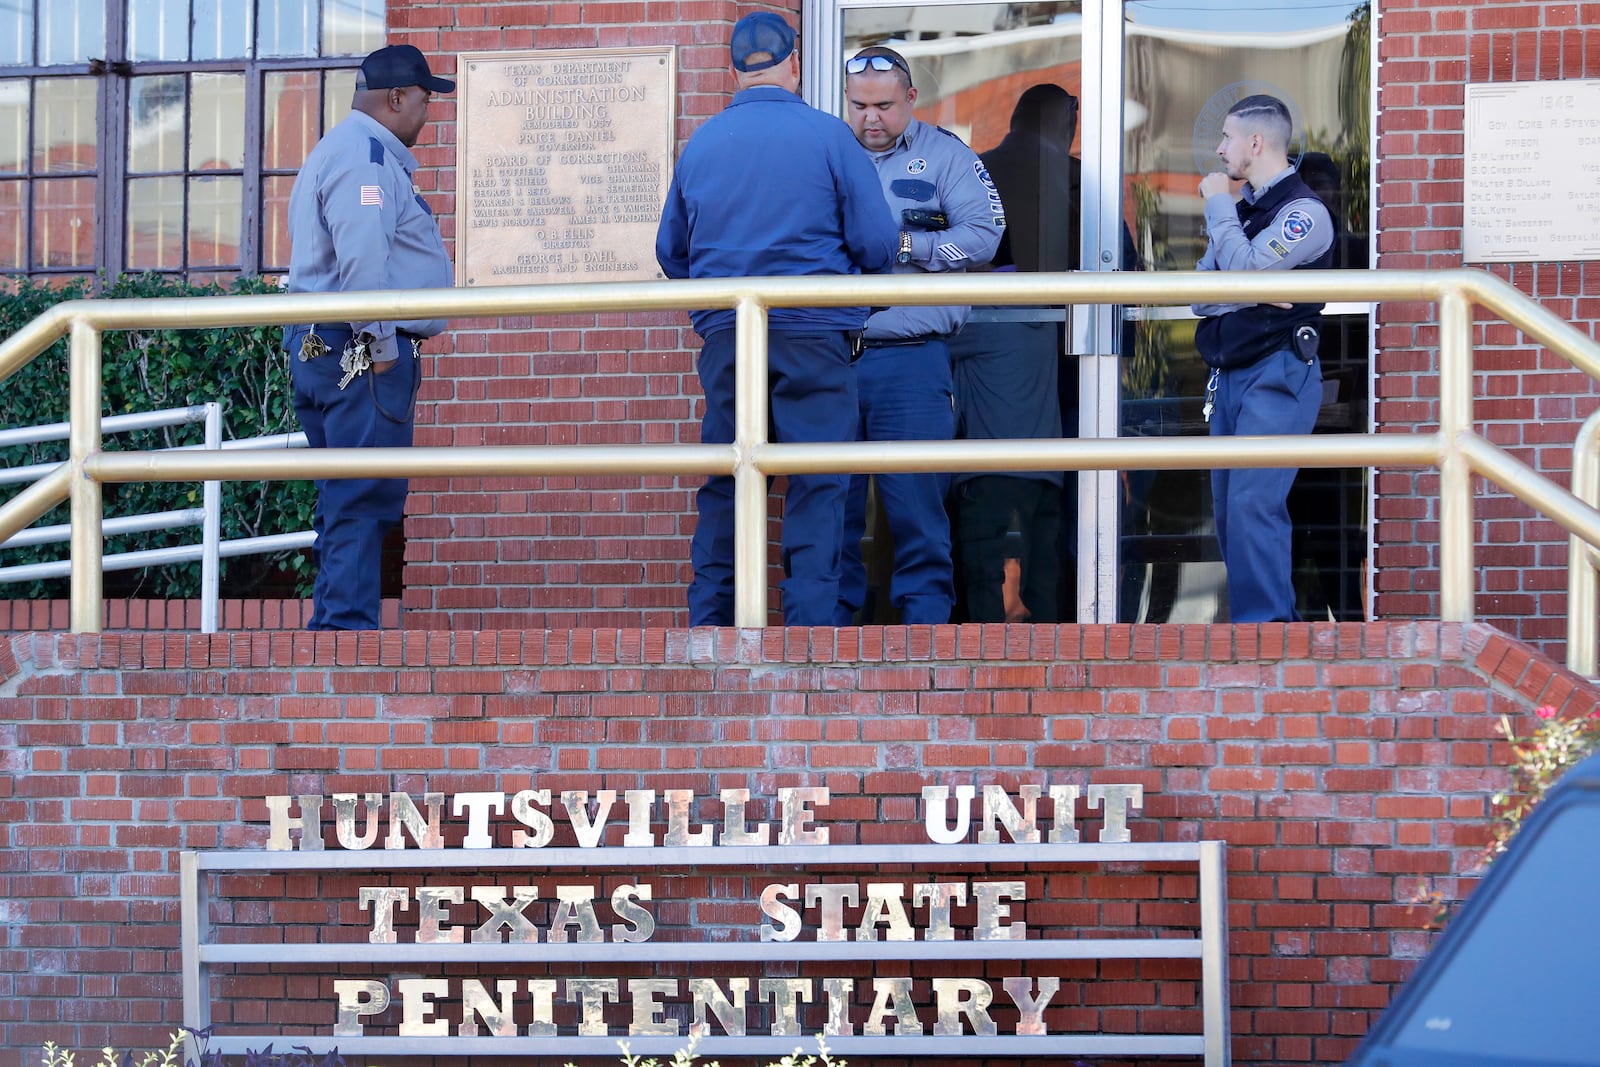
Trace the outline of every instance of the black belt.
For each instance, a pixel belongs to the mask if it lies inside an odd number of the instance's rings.
[[[873,349],[920,345],[937,340],[943,340],[945,335],[933,333],[913,337],[903,338],[863,338],[863,347],[868,350]]]
[[[330,333],[344,333],[353,335],[354,331],[349,323],[315,323],[303,325],[297,324],[286,328],[289,334],[315,333],[320,336]],[[425,336],[404,330],[396,330],[397,337],[411,341],[419,346],[427,340]]]

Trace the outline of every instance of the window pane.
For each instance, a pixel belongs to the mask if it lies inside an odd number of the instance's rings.
[[[187,0],[130,0],[127,17],[127,30],[129,57],[132,61],[151,60],[183,60],[188,58],[187,44],[188,10]]]
[[[314,71],[269,73],[265,77],[263,126],[264,130],[263,167],[266,171],[299,169],[318,137],[319,95],[320,74]]]
[[[241,3],[237,0],[193,0],[193,58],[197,60],[249,57],[250,44],[253,39],[254,3]]]
[[[288,235],[288,201],[294,178],[290,176],[270,176],[263,180],[261,260],[261,272],[285,271],[289,268],[290,246]]]
[[[363,55],[383,45],[386,31],[383,0],[323,0],[323,32],[322,55]]]
[[[241,177],[194,177],[189,181],[190,213],[188,239],[188,261],[191,266],[225,266],[238,265],[241,223],[243,210]]]
[[[243,168],[244,152],[244,128],[245,84],[243,75],[196,73],[193,77],[193,97],[190,140],[189,167],[191,171],[214,170],[239,170]]]
[[[40,79],[35,84],[34,167],[36,173],[79,173],[94,170],[97,164],[96,105],[97,82],[89,78]]]
[[[131,270],[171,270],[180,268],[183,231],[183,179],[179,177],[129,180],[128,185],[127,210],[128,221],[127,244],[127,268]]]
[[[324,95],[324,130],[332,128],[349,115],[353,99],[357,71],[353,69],[342,69],[327,72],[326,77]]]
[[[0,65],[31,65],[33,60],[34,8],[33,0],[11,0],[6,3],[0,3]]]
[[[0,80],[0,173],[25,173],[27,169],[29,83],[25,79]]]
[[[297,56],[317,56],[316,0],[278,0],[264,5],[260,13],[258,55],[262,57]]]
[[[27,190],[27,183],[18,180],[0,182],[0,270],[21,270],[27,267],[25,252],[26,218],[24,194]]]
[[[129,172],[134,173],[172,172],[183,168],[185,81],[181,74],[131,79],[129,99]]]
[[[95,250],[95,197],[96,183],[93,178],[37,180],[33,183],[35,225],[33,266],[37,269],[93,266]]]
[[[39,63],[43,65],[83,63],[94,57],[105,55],[105,0],[45,0],[38,5],[44,17],[40,28]]]

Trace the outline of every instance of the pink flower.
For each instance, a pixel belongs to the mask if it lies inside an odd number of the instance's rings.
[[[1553,706],[1546,705],[1536,709],[1535,714],[1540,720],[1548,720],[1554,718],[1558,710]]]

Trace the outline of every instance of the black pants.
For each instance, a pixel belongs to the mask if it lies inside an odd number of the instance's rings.
[[[962,483],[958,488],[957,543],[962,564],[967,619],[976,622],[1002,622],[1006,619],[1003,592],[1005,559],[1016,554],[1007,549],[1007,536],[1014,522],[1021,535],[1021,596],[1033,622],[1058,622],[1057,589],[1061,575],[1057,546],[1062,510],[1062,487],[1041,479],[1001,475],[981,475]]]

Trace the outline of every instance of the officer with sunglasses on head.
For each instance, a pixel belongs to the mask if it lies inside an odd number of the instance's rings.
[[[979,157],[954,134],[912,117],[917,92],[905,59],[892,49],[872,45],[845,63],[848,123],[876,167],[885,196],[900,226],[896,273],[963,271],[989,264],[1005,230],[1001,200]],[[863,353],[856,364],[861,440],[949,440],[955,431],[949,339],[966,322],[968,307],[906,307],[879,308],[866,321]],[[931,473],[876,474],[879,500],[887,516],[896,555],[889,593],[903,624],[947,623],[954,601],[951,534],[944,502],[950,476]],[[867,583],[859,549],[865,526],[867,475],[854,475],[847,503],[837,625],[851,624],[864,605]]]

